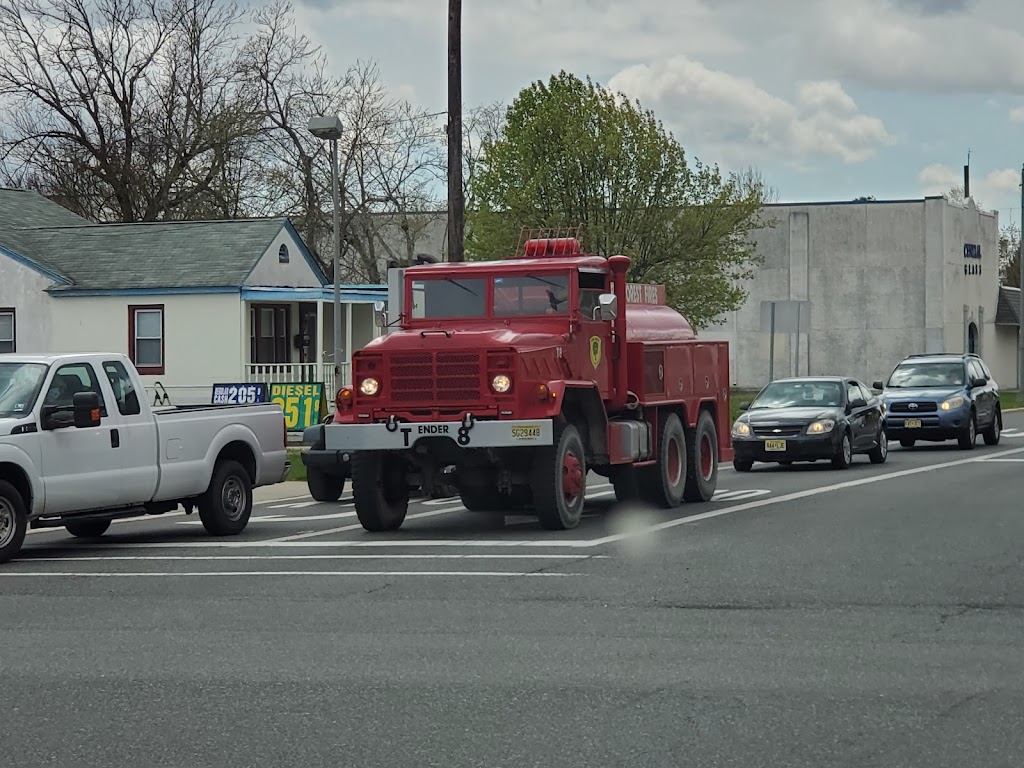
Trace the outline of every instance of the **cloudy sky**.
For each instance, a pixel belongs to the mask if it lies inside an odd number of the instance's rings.
[[[614,87],[654,110],[690,154],[730,169],[752,165],[760,169],[784,201],[845,200],[864,195],[887,199],[939,194],[962,182],[962,168],[971,150],[971,193],[983,208],[999,210],[1000,223],[1020,220],[1020,171],[1024,158],[1024,2],[1017,0],[609,0],[463,0],[463,89],[466,104],[511,100],[522,87],[564,69]],[[297,0],[296,13],[305,32],[322,46],[339,72],[356,59],[373,59],[394,92],[426,108],[445,109],[447,0]]]

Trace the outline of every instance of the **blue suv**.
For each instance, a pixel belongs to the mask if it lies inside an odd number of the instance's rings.
[[[952,354],[933,353],[913,355],[900,362],[891,373],[887,382],[873,382],[874,389],[882,391],[882,399],[886,409],[885,422],[887,436],[898,440],[903,447],[913,447],[918,440],[935,442],[956,439],[962,449],[973,449],[980,431],[987,445],[999,444],[1002,426],[1001,408],[998,385],[980,356],[974,353]]]

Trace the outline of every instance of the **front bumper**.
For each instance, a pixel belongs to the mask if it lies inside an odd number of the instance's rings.
[[[443,440],[463,449],[551,446],[553,442],[553,422],[548,419],[533,420],[492,420],[428,422],[399,422],[371,424],[324,424],[324,448],[329,451],[384,450],[404,450],[413,448],[422,440]]]
[[[796,461],[807,461],[829,459],[835,455],[838,447],[838,430],[823,435],[798,435],[779,438],[753,437],[732,437],[732,441],[735,459],[740,460],[767,462]]]
[[[930,441],[943,441],[957,438],[967,424],[970,416],[970,406],[968,405],[954,411],[921,413],[917,415],[903,412],[896,414],[890,412],[885,415],[885,426],[889,439],[910,439]]]

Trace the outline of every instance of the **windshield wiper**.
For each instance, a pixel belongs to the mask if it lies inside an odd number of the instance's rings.
[[[474,297],[479,296],[471,289],[464,285],[451,278],[445,278],[445,281],[455,285],[465,291],[470,293]]]

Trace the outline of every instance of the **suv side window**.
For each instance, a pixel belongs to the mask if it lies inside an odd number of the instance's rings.
[[[988,379],[989,377],[985,375],[979,364],[976,360],[970,360],[968,364],[968,374],[971,380],[978,378]]]
[[[138,396],[131,379],[123,364],[117,361],[105,361],[103,367],[115,396],[119,411],[123,416],[138,415],[142,412]]]
[[[108,416],[103,394],[92,366],[87,363],[74,363],[61,366],[55,373],[44,398],[43,405],[54,405],[60,407],[72,407],[74,395],[81,392],[94,392],[99,396],[102,419]]]

